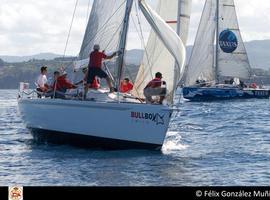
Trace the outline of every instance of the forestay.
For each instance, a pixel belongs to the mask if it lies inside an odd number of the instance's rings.
[[[168,98],[170,102],[172,102],[173,96],[174,91],[176,87],[175,82],[179,81],[182,75],[184,70],[185,56],[185,48],[181,40],[176,33],[177,23],[178,1],[174,0],[160,0],[157,9],[157,13],[148,6],[145,1],[140,1],[140,6],[141,10],[150,24],[152,26],[153,30],[150,35],[142,64],[140,67],[138,75],[135,84],[133,95],[142,98],[144,97],[143,90],[149,81],[153,79],[156,72],[162,72],[165,81],[166,81],[169,94]],[[181,33],[185,39],[187,36],[188,30],[183,27],[181,30]],[[184,14],[188,19],[188,13]],[[189,4],[184,4],[185,6],[189,6]],[[181,8],[186,11],[185,7]],[[175,66],[175,59],[177,64]]]

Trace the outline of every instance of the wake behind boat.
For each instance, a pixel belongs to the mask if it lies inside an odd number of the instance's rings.
[[[134,88],[130,95],[119,93],[109,93],[105,90],[96,90],[90,91],[84,100],[75,95],[72,95],[65,99],[55,98],[55,94],[49,98],[44,97],[40,98],[36,98],[36,94],[28,94],[23,86],[20,92],[18,102],[21,115],[27,126],[38,140],[61,143],[68,143],[82,146],[93,147],[97,147],[109,149],[130,149],[134,148],[153,149],[161,149],[166,136],[173,110],[172,108],[174,93],[177,87],[178,81],[182,78],[184,69],[185,57],[185,48],[179,35],[187,36],[189,18],[185,17],[190,11],[190,1],[186,0],[181,1],[175,0],[161,0],[158,5],[159,9],[157,14],[144,0],[137,1],[129,0],[95,0],[93,6],[78,60],[74,64],[75,71],[84,67],[89,63],[89,53],[96,43],[107,52],[122,52],[114,63],[118,70],[116,81],[116,87],[119,91],[119,86],[123,76],[123,70],[125,65],[124,60],[131,9],[134,2],[139,5],[143,14],[153,29],[150,38],[159,39],[154,42],[150,39],[148,45],[147,57],[150,58],[155,55],[155,50],[168,52],[169,56],[163,59],[163,64],[158,68],[142,65],[139,73],[134,84]],[[166,100],[161,104],[146,104],[143,100],[143,90],[147,82],[151,81],[157,71],[161,71],[167,84]],[[180,21],[185,24],[185,28],[180,30]],[[175,23],[168,23],[172,18]],[[158,44],[159,49],[155,48]],[[172,12],[164,12],[169,10]]]
[[[247,80],[251,80],[252,75],[252,71],[244,44],[241,35],[238,24],[234,1],[232,0],[206,0],[206,1],[191,57],[185,75],[183,93],[184,98],[193,101],[201,101],[218,100],[235,99],[258,98],[269,98],[270,94],[270,91],[262,86],[258,87],[253,84],[247,85],[238,79]]]

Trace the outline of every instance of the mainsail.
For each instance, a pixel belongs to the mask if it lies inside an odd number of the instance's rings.
[[[127,0],[95,0],[93,4],[91,12],[83,41],[80,52],[79,57],[80,60],[87,59],[89,58],[89,54],[92,50],[94,44],[99,44],[102,50],[106,50],[106,52],[114,52],[119,49],[120,35],[121,30],[122,32],[124,18],[126,9]]]
[[[185,85],[192,85],[196,83],[196,80],[201,79],[211,81],[217,81],[218,83],[220,77],[227,77],[250,78],[251,73],[251,69],[247,54],[240,32],[234,2],[233,0],[206,0],[195,42],[185,78]],[[218,41],[218,47],[216,52],[215,41]],[[217,27],[219,32],[216,35]]]
[[[147,83],[152,80],[156,72],[162,72],[164,79],[167,83],[167,87],[169,91],[169,98],[172,102],[173,93],[175,88],[175,83],[180,80],[183,70],[183,65],[179,69],[175,64],[175,60],[174,56],[178,57],[177,59],[179,60],[179,55],[174,55],[165,47],[164,42],[160,38],[160,34],[153,30],[150,35],[143,60],[138,73],[133,92],[134,95],[143,98],[143,90]],[[159,0],[158,5],[156,11],[159,16],[164,20],[174,33],[177,31],[177,19],[180,19],[180,36],[184,43],[185,44],[187,40],[188,33],[188,29],[190,18],[190,14],[191,0]],[[143,1],[141,1],[140,6],[150,24],[154,22],[155,24],[155,19],[151,19],[152,17],[154,18],[153,10]],[[170,38],[167,34],[167,39]],[[185,50],[180,50],[185,53]],[[181,15],[178,17],[177,15]],[[173,80],[177,79],[176,81]]]

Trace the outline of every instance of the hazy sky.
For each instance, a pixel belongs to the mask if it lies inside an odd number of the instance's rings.
[[[51,52],[61,54],[63,53],[69,27],[74,7],[76,0],[0,0],[0,55],[29,55],[44,52]],[[270,0],[235,0],[241,30],[245,41],[266,39],[270,39]],[[86,24],[88,12],[88,4],[89,0],[79,0],[78,8],[75,19],[67,52],[70,55],[77,55],[79,51]],[[204,0],[193,0],[189,44],[193,43],[204,2]],[[128,47],[129,49],[142,47],[138,44],[137,37],[138,34],[132,26]],[[147,33],[149,29],[146,25],[143,30]],[[147,0],[153,3],[157,0]]]

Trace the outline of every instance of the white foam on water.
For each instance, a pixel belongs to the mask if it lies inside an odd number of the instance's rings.
[[[181,137],[179,133],[180,132],[174,132],[172,131],[167,133],[167,137],[165,141],[163,146],[162,151],[165,154],[169,154],[174,152],[174,153],[178,151],[182,151],[188,148],[188,145],[181,144]]]

